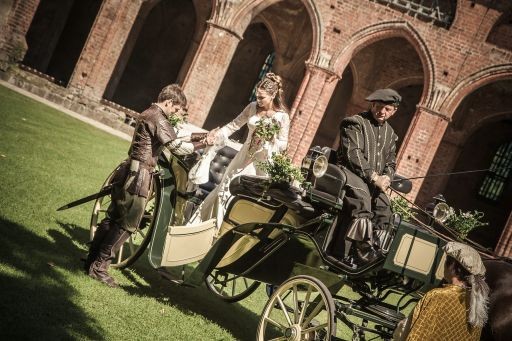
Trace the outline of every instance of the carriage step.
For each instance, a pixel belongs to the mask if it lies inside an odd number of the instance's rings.
[[[375,304],[373,304],[365,306],[365,310],[369,311],[378,315],[383,316],[392,321],[397,323],[398,322],[405,318],[405,315],[392,309],[388,308],[387,307]]]

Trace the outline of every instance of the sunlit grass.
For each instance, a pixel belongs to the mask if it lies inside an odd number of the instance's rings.
[[[159,340],[254,340],[261,312],[268,299],[263,286],[240,303],[230,304],[222,302],[203,287],[197,288],[180,287],[166,281],[154,270],[150,268],[144,255],[128,270],[110,270],[121,288],[112,289],[88,277],[82,272],[80,258],[86,251],[92,202],[63,212],[56,212],[56,208],[71,201],[96,192],[112,169],[126,156],[128,142],[112,136],[53,109],[0,86],[0,188],[2,192],[0,198],[0,340],[24,339]],[[350,340],[351,331],[338,322],[338,335]],[[359,296],[345,288],[342,295],[352,298]]]

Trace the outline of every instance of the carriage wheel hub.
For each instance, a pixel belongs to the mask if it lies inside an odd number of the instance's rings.
[[[297,340],[298,341],[300,340],[301,332],[302,329],[301,329],[300,325],[294,325],[285,329],[284,335],[288,340],[293,341]]]

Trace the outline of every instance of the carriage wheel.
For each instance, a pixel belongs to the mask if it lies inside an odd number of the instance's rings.
[[[218,270],[213,270],[209,276],[205,280],[206,285],[209,290],[224,301],[231,303],[239,301],[247,297],[255,291],[261,283],[244,277],[237,277],[232,274],[224,273]]]
[[[112,262],[111,267],[115,268],[124,269],[132,264],[142,255],[149,244],[154,227],[154,216],[156,205],[159,199],[157,194],[158,192],[156,180],[152,191],[149,193],[144,214],[138,228],[121,247]],[[90,240],[92,240],[96,231],[98,225],[106,215],[106,211],[112,201],[109,195],[96,199],[93,208],[90,225]],[[119,167],[117,167],[106,179],[102,187],[103,188],[109,184],[113,175]]]
[[[257,330],[257,340],[287,340],[291,341],[308,340],[329,340],[336,335],[336,322],[334,312],[334,302],[331,294],[325,285],[315,277],[301,275],[289,279],[276,289],[265,306]]]

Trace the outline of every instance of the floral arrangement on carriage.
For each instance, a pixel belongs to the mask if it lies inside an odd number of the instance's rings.
[[[272,157],[268,160],[261,162],[257,162],[257,166],[268,174],[270,184],[281,186],[288,187],[293,183],[295,183],[302,187],[304,181],[304,177],[300,169],[292,164],[291,158],[284,152],[282,153],[272,153]]]
[[[447,226],[455,231],[460,239],[462,240],[466,239],[469,233],[476,228],[486,226],[490,224],[481,220],[484,216],[484,213],[476,210],[474,211],[469,211],[465,212],[459,209],[459,213],[456,213],[454,209],[450,207],[450,211],[446,220],[445,223]]]
[[[266,142],[272,142],[276,138],[280,131],[281,127],[278,121],[274,118],[262,118],[257,121],[255,129],[253,133],[253,137],[250,144],[249,149],[249,153],[251,157],[259,150],[261,149]]]
[[[446,213],[441,220],[436,219],[438,223],[443,224],[454,232],[460,240],[466,239],[469,233],[476,228],[480,227],[487,226],[488,222],[481,221],[485,214],[476,210],[474,211],[469,211],[465,212],[461,210],[457,213],[452,206],[450,207],[444,203],[446,209]],[[400,196],[391,198],[391,208],[394,213],[398,213],[405,222],[412,222],[418,219],[414,210],[406,199]]]

